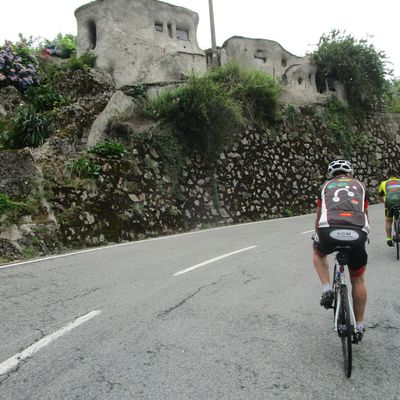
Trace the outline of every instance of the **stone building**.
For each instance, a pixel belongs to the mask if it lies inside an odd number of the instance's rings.
[[[188,9],[153,0],[97,0],[79,7],[75,12],[78,28],[77,40],[78,56],[86,51],[92,51],[96,56],[96,66],[114,77],[117,88],[140,83],[164,83],[184,80],[190,73],[203,74],[206,70],[205,53],[198,46],[196,34],[199,19],[198,14]]]
[[[234,60],[243,65],[267,72],[283,83],[284,89],[282,100],[287,103],[302,104],[324,102],[326,96],[318,93],[315,78],[317,70],[317,66],[310,64],[309,57],[299,57],[292,54],[286,50],[278,43],[272,40],[260,39],[253,39],[234,36],[225,41],[219,51],[219,58],[222,65]]]
[[[185,8],[154,0],[97,0],[82,6],[75,11],[78,25],[78,55],[91,50],[96,56],[96,66],[113,76],[117,88],[143,83],[151,87],[150,94],[158,91],[157,87],[178,84],[184,81],[193,72],[198,75],[204,74],[211,63],[211,50],[204,51],[198,47],[197,38],[198,14]],[[282,101],[295,104],[322,103],[326,100],[327,96],[318,92],[315,80],[316,68],[307,57],[297,57],[286,50],[277,42],[264,39],[253,39],[234,36],[225,41],[222,47],[218,49],[218,61],[222,65],[234,60],[240,63],[269,73],[284,85]],[[343,96],[338,85],[336,95],[343,100]]]

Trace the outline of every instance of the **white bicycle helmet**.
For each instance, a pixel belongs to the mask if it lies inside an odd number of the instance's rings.
[[[345,160],[338,159],[331,162],[328,167],[328,172],[329,176],[333,177],[338,173],[336,172],[349,173],[353,173],[353,169],[352,165],[349,161]]]

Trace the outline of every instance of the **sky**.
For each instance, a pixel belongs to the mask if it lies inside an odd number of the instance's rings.
[[[337,0],[333,1],[321,0],[288,0],[284,1],[250,0],[213,0],[214,15],[217,46],[221,46],[225,40],[233,36],[274,40],[279,43],[288,51],[297,56],[303,56],[315,49],[321,35],[335,29],[339,29],[359,39],[366,38],[376,49],[385,53],[396,77],[400,77],[400,47],[398,43],[400,36],[400,25],[398,18],[400,11],[400,1],[396,0]],[[31,36],[52,39],[60,32],[76,34],[77,26],[74,14],[75,9],[91,1],[79,0],[19,0],[16,4],[11,1],[3,0],[1,7],[0,44],[6,39],[16,41],[20,32],[27,37]],[[200,19],[197,34],[198,44],[203,50],[211,47],[211,39],[209,17],[208,0],[169,0],[168,3],[188,8],[198,13]]]

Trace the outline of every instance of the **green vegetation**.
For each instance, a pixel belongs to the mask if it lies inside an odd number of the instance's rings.
[[[24,259],[29,259],[37,257],[39,255],[39,251],[33,246],[26,246],[28,247],[24,247],[22,253]]]
[[[5,121],[0,125],[0,148],[20,149],[26,147],[37,147],[43,144],[46,138],[48,138],[53,131],[53,126],[50,117],[44,114],[37,113],[32,105],[27,105],[29,106],[19,108],[13,120]]]
[[[124,157],[128,152],[122,144],[115,141],[105,141],[94,146],[88,149],[88,153],[92,153],[109,159],[120,159]]]
[[[6,195],[2,193],[0,193],[0,215],[7,211],[8,210],[19,206],[18,203],[14,202]]]
[[[36,208],[37,204],[31,199],[25,202],[20,202],[12,200],[9,196],[3,193],[0,193],[0,216],[2,216],[3,222],[16,223],[18,219],[24,215],[29,215],[33,213]]]
[[[322,35],[318,45],[318,49],[311,54],[312,59],[318,67],[317,79],[317,83],[321,91],[325,89],[325,81],[331,88],[334,81],[339,81],[345,85],[347,100],[351,108],[357,112],[378,111],[382,109],[388,88],[388,83],[386,79],[386,75],[391,73],[386,66],[386,56],[382,51],[378,51],[365,39],[358,40],[353,37],[337,30],[334,30],[327,34]]]
[[[172,189],[176,195],[179,195],[179,179],[184,166],[184,157],[185,151],[182,143],[172,129],[164,126],[162,130],[154,130],[151,136],[150,143],[160,155],[161,159],[166,167],[166,171],[172,182]]]
[[[42,84],[44,85],[30,87],[26,92],[26,96],[29,101],[36,111],[40,112],[47,111],[57,108],[61,106],[65,106],[69,104],[69,99],[65,97],[60,95],[51,85],[47,84]]]
[[[212,69],[208,76],[210,80],[218,84],[221,89],[229,94],[229,96],[235,100],[240,104],[243,115],[248,121],[273,122],[277,114],[278,102],[282,89],[271,76],[261,71],[243,67],[233,61],[223,67]]]
[[[16,109],[14,113],[0,119],[0,150],[40,146],[54,131],[51,112],[60,107],[69,105],[70,100],[58,93],[54,85],[70,70],[87,70],[93,67],[95,63],[95,55],[86,53],[79,57],[75,57],[76,47],[76,38],[72,35],[64,35],[60,34],[52,41],[46,40],[34,48],[36,40],[32,38],[26,39],[20,33],[20,40],[16,44],[8,41],[0,48],[0,87],[13,85],[18,88],[23,95],[23,99],[28,105]],[[50,60],[52,56],[70,59],[63,63],[55,63]]]
[[[333,96],[328,102],[324,110],[323,117],[328,133],[347,158],[351,158],[352,148],[357,138],[356,139],[353,126],[354,122],[351,110]]]
[[[196,151],[210,164],[214,162],[222,149],[232,143],[239,135],[246,120],[272,121],[278,108],[280,86],[267,74],[242,68],[235,64],[229,64],[223,67],[216,68],[203,77],[191,77],[186,86],[162,94],[157,98],[150,101],[145,114],[156,120],[161,120],[174,131],[186,154],[190,154]]]
[[[395,79],[390,82],[388,98],[387,102],[386,111],[394,113],[400,113],[400,79]]]
[[[73,176],[80,178],[86,179],[90,179],[95,178],[100,175],[101,167],[92,160],[85,157],[82,157],[76,160],[73,160],[67,163],[67,168]]]
[[[147,94],[147,88],[145,84],[137,84],[130,87],[130,89],[125,92],[125,94],[132,97],[133,99],[138,105],[143,107],[148,99]]]
[[[76,37],[71,34],[62,35],[60,32],[52,41],[46,39],[43,45],[44,48],[49,50],[49,53],[54,56],[57,56],[61,58],[69,58],[73,56],[76,52]]]
[[[239,106],[226,92],[222,91],[219,85],[209,79],[192,77],[186,86],[164,94],[149,103],[148,110],[155,119],[160,119],[174,126],[179,137],[188,153],[197,151],[205,157],[208,161],[215,160],[217,154],[223,147],[231,142],[240,130],[243,122]]]
[[[72,56],[67,62],[67,67],[68,69],[73,71],[78,70],[87,70],[92,68],[95,66],[96,56],[93,54],[89,52],[84,52],[80,57]]]

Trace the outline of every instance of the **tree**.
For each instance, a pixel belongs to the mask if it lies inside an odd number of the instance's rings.
[[[328,34],[323,34],[320,38],[317,50],[311,54],[312,61],[318,66],[317,79],[317,86],[322,92],[327,82],[329,87],[335,81],[339,81],[345,85],[347,100],[351,108],[358,110],[369,111],[377,111],[381,110],[388,90],[388,82],[385,77],[391,75],[392,71],[387,68],[386,56],[384,52],[376,50],[373,45],[368,43],[367,39],[357,40],[352,36],[338,30],[333,30]]]
[[[388,112],[399,113],[400,113],[400,79],[395,79],[390,82],[389,87],[389,91],[388,95],[387,106],[386,108]]]

